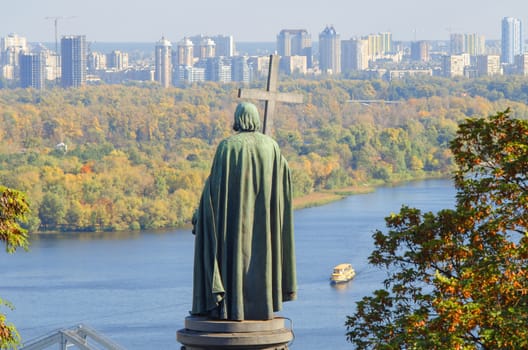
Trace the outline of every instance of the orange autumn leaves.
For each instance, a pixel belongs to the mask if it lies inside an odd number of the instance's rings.
[[[447,209],[434,214],[406,207],[386,219],[388,232],[377,231],[374,235],[376,247],[369,259],[371,264],[388,269],[383,293],[378,291],[358,303],[357,311],[347,319],[347,338],[360,349],[386,348],[451,349],[467,349],[528,348],[528,278],[527,274],[528,260],[527,212],[528,182],[528,122],[510,117],[510,111],[506,110],[488,118],[468,119],[461,126],[451,146],[458,168],[455,174],[455,185],[457,189],[457,201],[455,209]]]

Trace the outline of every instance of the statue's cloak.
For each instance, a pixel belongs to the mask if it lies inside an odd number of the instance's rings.
[[[293,223],[291,175],[288,165],[275,140],[257,131],[241,132],[222,141],[217,149],[209,178],[205,184],[199,206],[194,219],[195,249],[192,314],[203,315],[232,320],[264,320],[273,318],[273,312],[281,310],[282,302],[296,299],[296,280]]]

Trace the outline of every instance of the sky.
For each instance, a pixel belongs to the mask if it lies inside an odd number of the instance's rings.
[[[503,17],[510,16],[519,18],[523,24],[523,36],[528,39],[528,1],[524,0],[362,0],[267,0],[263,1],[243,0],[11,0],[0,0],[0,37],[13,33],[26,37],[29,42],[54,42],[54,21],[48,17],[62,17],[58,22],[58,36],[85,34],[88,42],[157,42],[162,36],[175,43],[186,37],[199,34],[210,35],[233,35],[235,42],[275,42],[280,29],[307,29],[314,41],[318,41],[318,34],[328,25],[332,25],[343,39],[387,31],[392,32],[393,40],[447,40],[450,33],[476,33],[484,35],[486,39],[500,39],[500,22]]]

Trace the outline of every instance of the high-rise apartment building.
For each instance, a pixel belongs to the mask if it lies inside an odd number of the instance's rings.
[[[502,73],[500,61],[500,55],[478,55],[477,58],[477,70],[478,76],[486,76],[501,75]]]
[[[485,36],[474,33],[454,33],[450,35],[450,54],[455,55],[467,53],[472,56],[484,55],[486,53],[485,40]]]
[[[371,34],[364,38],[367,40],[368,44],[369,59],[374,60],[381,57],[383,53],[382,48],[381,42],[381,38],[379,35],[375,34]]]
[[[279,34],[277,37],[277,51],[278,55],[282,57],[291,56],[292,54],[292,36],[295,36],[295,30],[291,30],[283,29]]]
[[[183,85],[198,82],[202,82],[206,80],[205,75],[206,77],[206,69],[205,65],[203,66],[185,66],[181,65],[174,68],[173,81],[176,85]]]
[[[191,43],[193,47],[193,49],[192,53],[194,58],[199,59],[200,57],[201,52],[200,48],[202,44],[205,40],[209,39],[211,37],[201,34],[193,36],[187,37],[186,37],[177,45],[182,45],[188,48]]]
[[[464,38],[464,34],[460,33],[454,33],[450,34],[450,53],[451,55],[455,55],[460,54],[465,52]]]
[[[209,40],[214,44],[214,55],[209,57],[233,57],[235,54],[235,46],[233,36],[215,35],[217,36],[207,36],[200,34],[188,38],[193,44],[195,48],[193,52],[195,58],[199,58],[203,52],[200,49],[201,46]]]
[[[308,67],[312,68],[312,42],[311,37],[305,29],[282,29],[277,38],[277,50],[278,54],[282,57],[297,56],[305,56]]]
[[[232,81],[241,82],[247,85],[251,80],[250,69],[248,63],[248,56],[238,56],[232,58]]]
[[[444,76],[451,78],[459,76],[464,76],[464,71],[465,67],[469,64],[469,55],[465,54],[461,54],[459,55],[447,55],[442,57],[442,65]]]
[[[29,52],[26,38],[20,36],[16,34],[9,34],[9,35],[0,39],[0,77],[10,80],[16,79],[19,72],[19,54],[25,52]]]
[[[352,39],[341,41],[341,68],[343,73],[347,72],[364,70],[368,68],[369,61],[368,48],[368,40],[364,39]]]
[[[210,81],[214,81],[223,83],[227,83],[232,81],[232,73],[231,60],[227,58],[223,57],[214,57],[206,59],[206,80]]]
[[[423,62],[428,62],[430,58],[429,55],[429,45],[427,41],[416,41],[411,43],[411,59],[412,61]]]
[[[515,64],[515,56],[523,53],[523,46],[522,27],[521,22],[519,19],[511,17],[505,17],[502,21],[501,51],[501,62],[508,64]]]
[[[90,52],[87,57],[87,65],[88,71],[92,74],[98,72],[96,71],[105,70],[107,67],[107,57],[104,53],[98,52]]]
[[[49,50],[48,48],[41,44],[39,44],[33,48],[32,52],[40,54],[44,63],[45,73],[45,80],[52,81],[58,81],[60,78],[60,56],[54,51]]]
[[[18,66],[19,52],[28,52],[27,42],[26,38],[12,33],[7,36],[0,39],[0,65],[7,65]]]
[[[465,34],[465,53],[467,53],[472,56],[486,55],[485,36],[474,33],[469,33],[471,34]]]
[[[524,53],[515,57],[515,61],[517,69],[518,74],[525,76],[528,76],[528,53]]]
[[[215,52],[216,46],[215,42],[210,38],[203,38],[198,47],[199,55],[199,59],[204,59],[216,56]]]
[[[172,65],[171,60],[172,56],[171,43],[163,37],[158,41],[155,47],[155,79],[161,86],[166,88],[171,85],[172,71]]]
[[[216,43],[215,49],[215,53],[217,57],[231,57],[235,56],[235,45],[234,41],[233,36],[229,35],[218,35],[210,37]]]
[[[251,57],[248,61],[248,65],[249,65],[253,75],[252,78],[257,79],[267,79],[269,71],[270,56],[266,55],[267,56],[257,56]]]
[[[319,67],[322,72],[329,74],[339,74],[341,71],[341,44],[340,35],[338,34],[333,26],[328,26],[319,34]]]
[[[107,67],[113,69],[117,71],[121,71],[127,69],[129,66],[129,61],[128,63],[129,58],[128,54],[129,53],[118,50],[114,50],[106,56],[106,61]]]
[[[193,66],[194,60],[194,45],[192,41],[188,38],[184,38],[183,40],[178,43],[177,50],[177,64],[183,66]]]
[[[386,54],[391,53],[393,52],[393,48],[392,33],[390,32],[385,32],[377,34],[380,36],[380,42],[382,54]]]
[[[64,36],[61,40],[61,81],[63,87],[79,87],[86,84],[87,56],[86,37],[83,35],[78,35],[74,36]]]
[[[45,85],[46,73],[46,67],[45,62],[44,55],[40,53],[21,53],[19,58],[20,68],[20,86],[23,88],[32,88],[40,90],[44,89]]]
[[[284,72],[289,75],[298,74],[303,75],[307,73],[307,56],[294,55],[296,56],[288,56],[280,58],[280,66],[279,64],[280,71]]]
[[[381,58],[385,55],[389,54],[393,52],[393,48],[392,33],[388,32],[373,34],[368,35],[362,38],[367,41],[368,45],[368,52],[369,60],[375,61],[377,59]]]

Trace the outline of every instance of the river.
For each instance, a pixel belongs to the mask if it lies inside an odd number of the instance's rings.
[[[133,232],[96,234],[92,233],[53,235],[41,235],[33,239],[29,252],[20,251],[12,255],[0,254],[0,297],[13,303],[17,309],[13,311],[2,308],[10,321],[16,324],[23,339],[27,341],[62,328],[68,328],[82,323],[96,329],[127,349],[180,349],[175,336],[191,306],[193,251],[193,236],[188,229],[168,232]],[[298,283],[298,300],[286,303],[280,315],[291,319],[295,336],[290,350],[351,349],[352,345],[346,342],[345,316],[354,313],[355,302],[380,287],[386,273],[368,265],[367,259],[373,248],[372,233],[377,229],[384,229],[384,217],[398,211],[403,204],[435,212],[443,208],[453,208],[456,193],[450,180],[429,180],[381,188],[372,193],[351,196],[324,206],[295,211],[295,224]],[[333,266],[343,262],[350,262],[358,273],[353,281],[337,288],[330,285],[328,279]]]

